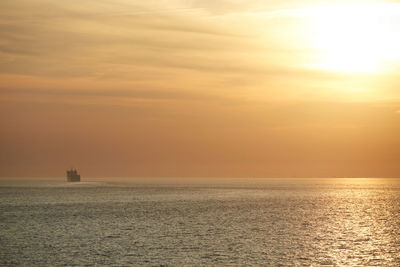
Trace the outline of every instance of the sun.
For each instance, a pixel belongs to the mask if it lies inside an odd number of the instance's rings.
[[[311,24],[310,40],[313,50],[317,52],[318,58],[317,64],[319,68],[344,72],[366,73],[373,72],[378,72],[396,64],[400,61],[400,4],[392,3],[353,3],[351,4],[342,4],[322,6],[308,10],[307,16],[310,18]]]

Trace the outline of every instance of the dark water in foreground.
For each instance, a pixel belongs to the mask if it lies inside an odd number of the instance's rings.
[[[185,184],[173,183],[161,185],[134,183],[89,182],[77,184],[69,184],[62,182],[12,182],[0,181],[0,266],[29,265],[37,266],[56,265],[171,266],[247,266],[256,265],[273,266],[277,265],[332,266],[336,265],[387,266],[400,266],[400,179],[344,179],[272,180],[264,179]]]

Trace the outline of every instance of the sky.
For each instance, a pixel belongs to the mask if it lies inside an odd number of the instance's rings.
[[[292,0],[288,1],[202,0],[78,0],[63,1],[45,0],[1,0],[0,8],[0,177],[63,177],[68,167],[77,168],[84,177],[400,177],[400,1],[322,1]]]

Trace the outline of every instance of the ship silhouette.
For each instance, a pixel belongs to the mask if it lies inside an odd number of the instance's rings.
[[[78,170],[74,169],[70,168],[72,169],[66,171],[67,177],[67,181],[70,182],[80,182],[80,176],[77,171]]]

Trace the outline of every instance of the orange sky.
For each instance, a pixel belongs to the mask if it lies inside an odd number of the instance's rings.
[[[66,168],[73,166],[79,169],[83,176],[98,177],[110,176],[285,177],[400,177],[400,171],[400,49],[400,3],[385,1],[312,1],[176,0],[140,1],[130,0],[96,1],[2,0],[0,6],[0,176],[63,176]]]

